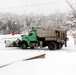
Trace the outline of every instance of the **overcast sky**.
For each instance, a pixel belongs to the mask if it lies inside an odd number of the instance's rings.
[[[62,12],[67,12],[71,9],[70,8],[66,2],[65,0],[0,0],[0,12],[4,12],[2,13],[6,12],[10,12],[20,14],[28,13],[26,14],[30,13],[39,14],[42,14],[47,15],[58,11],[59,13],[59,11]]]

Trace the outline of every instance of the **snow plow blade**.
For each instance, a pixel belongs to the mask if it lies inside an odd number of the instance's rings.
[[[18,43],[20,40],[18,39],[16,40],[12,41],[14,40],[5,40],[5,47],[18,47],[19,46]]]

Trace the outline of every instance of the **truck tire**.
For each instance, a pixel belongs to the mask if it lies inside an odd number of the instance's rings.
[[[63,44],[61,43],[59,43],[59,48],[60,50],[63,46]]]
[[[27,44],[23,42],[21,45],[22,50],[23,49],[27,49]]]
[[[52,42],[50,42],[48,46],[49,49],[52,50],[58,49],[57,48],[57,47],[56,43]]]

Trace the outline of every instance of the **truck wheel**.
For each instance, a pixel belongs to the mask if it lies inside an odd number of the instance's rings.
[[[22,43],[21,46],[22,49],[27,49],[27,44],[26,43]]]
[[[57,47],[55,43],[54,42],[50,42],[48,46],[48,47],[50,50],[54,50],[58,48]]]
[[[64,46],[63,45],[61,42],[59,45],[59,49],[60,49]]]

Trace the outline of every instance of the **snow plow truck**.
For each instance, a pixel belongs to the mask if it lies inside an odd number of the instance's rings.
[[[28,35],[23,35],[21,36],[21,40],[18,41],[19,48],[20,46],[22,49],[26,49],[30,47],[32,49],[40,47],[40,48],[47,47],[48,45],[48,49],[52,50],[61,49],[63,46],[64,44],[66,48],[67,44],[67,31],[63,29],[48,29],[40,28],[42,29],[32,28],[30,32],[29,31]]]
[[[29,31],[28,35],[21,35],[21,39],[18,39],[14,41],[7,40],[5,41],[6,45],[6,47],[21,47],[23,49],[32,48],[30,49],[39,48],[48,47],[48,49],[52,50],[61,49],[63,46],[64,44],[66,48],[67,46],[67,38],[68,40],[67,35],[67,30],[63,29],[52,29],[38,28],[33,28]]]

